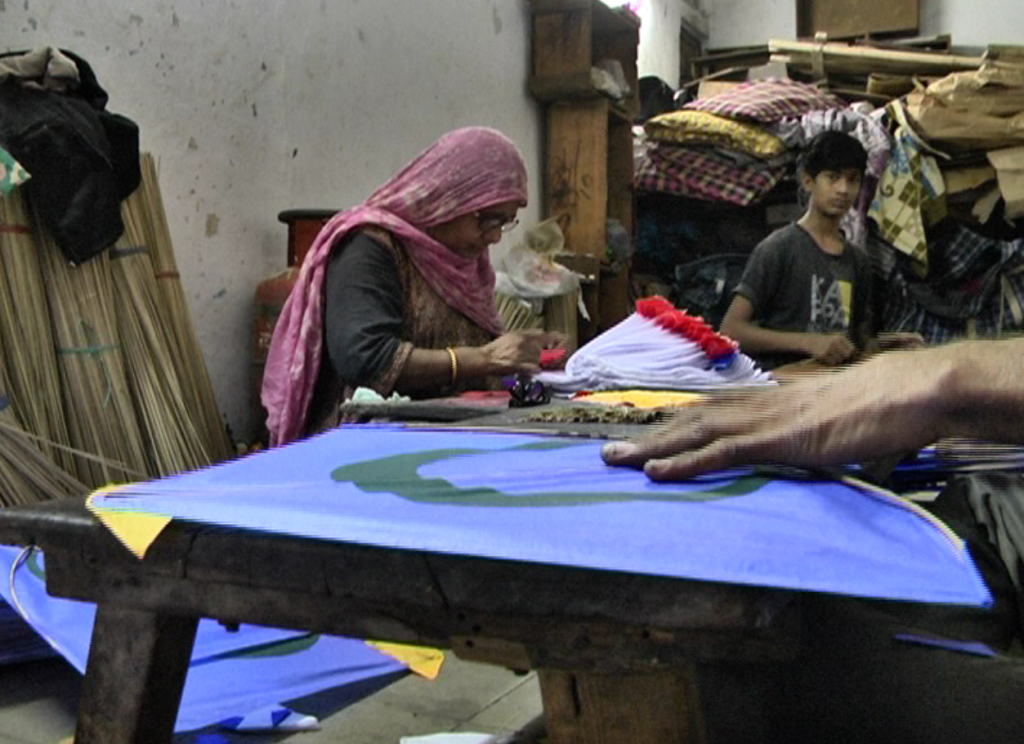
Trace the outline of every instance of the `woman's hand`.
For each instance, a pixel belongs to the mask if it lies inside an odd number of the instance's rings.
[[[535,330],[509,332],[482,347],[481,351],[485,358],[489,373],[500,375],[516,373],[536,374],[541,370],[540,359],[542,350],[563,347],[565,342],[564,334]]]
[[[872,460],[917,449],[948,433],[947,411],[952,404],[951,365],[946,357],[922,351],[886,354],[837,372],[825,372],[790,383],[751,391],[722,393],[685,407],[668,423],[636,441],[607,444],[601,455],[608,464],[642,467],[653,480],[682,480],[712,470],[759,463],[777,463],[812,467]]]

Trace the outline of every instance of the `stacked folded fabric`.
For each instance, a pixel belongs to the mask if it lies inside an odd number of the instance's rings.
[[[763,384],[772,382],[770,375],[760,370],[750,358],[739,352],[734,341],[716,332],[700,318],[677,309],[663,297],[653,297],[637,300],[637,312],[593,339],[574,353],[563,371],[542,373],[535,378],[562,395],[585,390],[601,390],[639,388],[682,390],[703,390],[736,384]]]
[[[649,145],[636,162],[636,186],[641,190],[662,192],[711,201],[721,201],[743,206],[757,201],[775,186],[784,174],[792,155],[786,143],[771,130],[773,125],[785,119],[798,118],[808,112],[845,107],[842,101],[809,85],[782,78],[771,78],[741,84],[723,93],[686,104],[683,110],[666,113],[649,119],[643,126]]]

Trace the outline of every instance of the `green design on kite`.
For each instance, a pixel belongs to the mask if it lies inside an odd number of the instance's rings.
[[[528,507],[573,506],[634,501],[689,502],[709,501],[746,495],[758,490],[771,479],[755,476],[741,476],[723,485],[705,490],[634,492],[577,492],[571,491],[529,492],[509,494],[490,487],[459,488],[444,478],[424,478],[419,473],[420,467],[452,458],[520,451],[561,449],[583,444],[575,441],[547,440],[500,449],[460,448],[437,449],[406,453],[353,463],[336,468],[331,474],[332,480],[351,483],[366,493],[390,493],[414,502],[479,507]]]

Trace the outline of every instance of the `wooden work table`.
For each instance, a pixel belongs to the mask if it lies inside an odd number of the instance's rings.
[[[405,402],[345,403],[343,409],[349,417],[360,422],[400,422],[413,428],[446,428],[466,431],[479,430],[607,439],[623,439],[639,435],[649,430],[657,414],[648,410],[643,418],[644,410],[559,399],[543,405],[518,408],[509,407],[508,398],[469,398],[458,396]],[[563,414],[588,410],[605,414],[577,420]]]
[[[538,671],[549,739],[552,744],[680,744],[706,741],[697,687],[699,662],[768,663],[792,657],[796,650],[798,607],[790,592],[580,568],[393,549],[172,522],[141,561],[135,558],[86,509],[79,499],[0,510],[0,544],[37,545],[45,551],[47,590],[51,595],[95,602],[98,608],[77,723],[75,744],[169,744],[199,618],[443,647],[467,659]]]

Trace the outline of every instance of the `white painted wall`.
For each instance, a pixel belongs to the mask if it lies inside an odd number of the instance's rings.
[[[922,35],[951,34],[954,45],[958,47],[973,47],[982,48],[990,44],[1024,44],[1024,8],[1018,0],[921,0],[920,6]]]
[[[275,219],[281,209],[312,207],[342,208],[360,201],[407,160],[448,129],[471,124],[498,126],[521,146],[531,176],[530,207],[522,216],[526,223],[540,216],[541,110],[525,91],[529,68],[529,6],[521,0],[85,0],[0,0],[0,49],[6,51],[43,46],[67,47],[89,61],[111,98],[107,108],[135,120],[141,128],[142,147],[159,158],[164,197],[182,277],[222,412],[239,438],[253,433],[249,389],[251,308],[255,285],[285,265],[287,228]]]
[[[920,0],[921,35],[951,34],[955,47],[983,47],[988,44],[1024,44],[1024,10],[1018,0]],[[796,32],[796,0],[704,0],[709,16],[709,48],[723,48],[764,43],[770,38],[794,39]]]
[[[740,46],[761,44],[772,38],[792,39],[796,37],[796,21],[795,0],[705,0],[708,22],[709,37],[707,46],[710,50]]]
[[[638,73],[640,77],[651,75],[657,76],[673,87],[677,85],[680,78],[680,47],[679,40],[681,27],[685,23],[691,32],[700,38],[707,38],[708,31],[707,16],[701,6],[701,0],[643,0],[638,13],[641,20],[638,60]]]

